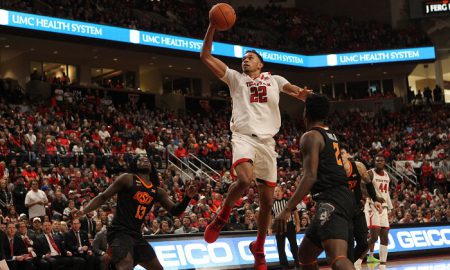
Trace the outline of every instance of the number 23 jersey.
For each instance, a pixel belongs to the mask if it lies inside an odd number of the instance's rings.
[[[227,68],[224,77],[220,79],[225,82],[229,86],[232,99],[232,118],[230,124],[230,131],[246,135],[255,135],[259,138],[264,139],[273,137],[278,133],[281,123],[281,118],[279,108],[279,104],[280,94],[285,84],[290,83],[284,78],[277,75],[272,75],[268,72],[261,73],[259,77],[254,79],[244,73],[241,73],[235,70]]]
[[[120,191],[118,193],[116,212],[109,230],[116,231],[122,231],[130,234],[141,235],[141,227],[145,217],[152,207],[157,197],[157,187],[152,184],[148,185],[136,175],[133,174],[133,182],[131,186]]]

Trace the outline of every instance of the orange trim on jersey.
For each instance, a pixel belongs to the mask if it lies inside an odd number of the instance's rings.
[[[350,173],[346,175],[348,176],[346,177],[350,177],[352,175],[353,171],[353,167],[351,162],[349,160],[348,163],[350,166]]]
[[[137,175],[136,176],[141,183],[147,188],[151,188],[153,187],[153,183],[150,183],[149,185],[145,183],[145,181]]]

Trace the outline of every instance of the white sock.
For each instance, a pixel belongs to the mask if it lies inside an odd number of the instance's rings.
[[[382,263],[386,263],[388,252],[388,246],[386,245],[380,245],[379,254],[380,258],[380,262]]]
[[[362,259],[358,259],[354,264],[354,265],[357,270],[360,269],[361,269]]]

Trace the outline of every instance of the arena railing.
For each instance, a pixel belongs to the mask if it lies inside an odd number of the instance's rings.
[[[212,168],[207,164],[201,160],[196,156],[191,153],[188,155],[193,158],[195,160],[200,163],[200,167],[203,171],[203,167],[205,167],[212,173],[216,175],[220,178],[221,176],[217,171]]]

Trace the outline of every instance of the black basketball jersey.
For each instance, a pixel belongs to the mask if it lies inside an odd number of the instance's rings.
[[[130,234],[141,235],[141,227],[145,217],[152,207],[157,197],[157,187],[151,183],[148,185],[140,178],[136,175],[133,175],[133,182],[131,187],[121,190],[118,194],[116,212],[109,230],[114,231],[123,231]]]
[[[314,199],[330,199],[330,192],[338,187],[345,187],[346,190],[348,185],[346,175],[342,160],[341,158],[339,145],[337,137],[331,130],[327,130],[319,127],[314,127],[311,129],[320,132],[324,139],[325,146],[319,155],[319,161],[317,175],[317,180],[311,190]]]
[[[350,162],[350,171],[347,175],[348,182],[349,188],[353,193],[355,198],[356,204],[360,209],[362,208],[362,204],[361,199],[362,201],[361,181],[362,178],[358,170],[355,162]]]

